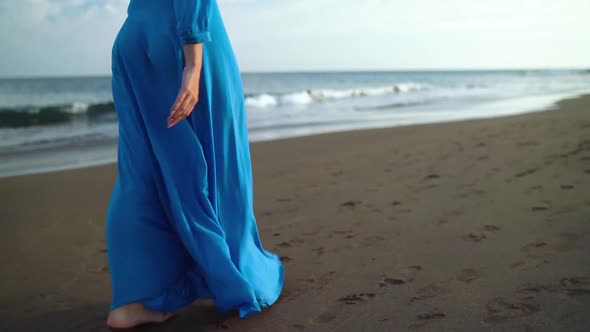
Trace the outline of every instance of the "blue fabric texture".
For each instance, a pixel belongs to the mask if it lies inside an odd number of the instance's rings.
[[[141,302],[151,309],[168,312],[184,307],[201,298],[212,298],[221,312],[238,310],[240,318],[245,318],[272,304],[278,299],[283,287],[284,269],[277,255],[264,249],[261,243],[253,208],[253,181],[243,89],[239,69],[216,2],[212,0],[130,0],[127,17],[117,35],[112,48],[112,92],[119,125],[117,177],[108,206],[106,225],[107,254],[113,293],[111,310],[130,303]],[[189,43],[203,43],[203,62],[198,103],[191,114],[171,128],[167,128],[167,118],[181,86],[184,63],[183,45]]]
[[[174,0],[173,6],[177,20],[176,28],[182,44],[193,43],[199,43],[210,42],[211,38],[209,30],[209,22],[214,1],[192,0]]]

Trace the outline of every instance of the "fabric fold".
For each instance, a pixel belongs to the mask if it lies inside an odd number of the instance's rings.
[[[170,312],[188,305],[200,298],[212,298],[220,311],[238,310],[240,318],[245,318],[273,304],[279,297],[284,283],[284,269],[277,255],[264,249],[261,243],[253,207],[253,181],[241,76],[215,1],[173,0],[131,0],[127,18],[116,37],[112,52],[112,80],[113,98],[119,125],[118,158],[118,178],[113,190],[107,214],[107,251],[113,294],[111,310],[132,302],[141,302],[155,310]],[[182,47],[188,41],[209,41],[208,47],[204,48],[199,101],[190,115],[172,127],[167,128],[167,119],[180,88],[183,68]]]
[[[211,42],[211,35],[209,29],[209,24],[214,3],[214,0],[173,0],[174,9],[176,20],[176,32],[182,44],[197,43]]]

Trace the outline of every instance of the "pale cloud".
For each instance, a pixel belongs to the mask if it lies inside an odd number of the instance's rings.
[[[0,17],[3,27],[8,27],[20,24],[40,24],[49,16],[59,12],[57,5],[47,0],[8,0],[0,2]]]
[[[493,1],[453,0],[412,0],[218,0],[235,51],[242,69],[248,71],[299,70],[451,68],[488,68],[590,66],[590,21],[586,18],[590,10],[590,0],[497,0]],[[109,74],[112,42],[125,17],[129,0],[0,0],[0,76],[28,75]]]
[[[290,68],[319,70],[326,69],[407,69],[430,68],[492,68],[590,66],[590,22],[584,13],[590,13],[590,0],[523,0],[519,1],[505,0],[486,1],[458,0],[437,1],[429,0],[400,1],[392,0],[300,0],[296,1],[276,0],[271,7],[261,8],[245,5],[225,6],[225,11],[241,62],[254,70]]]
[[[125,18],[127,1],[121,0],[96,1],[80,0],[2,0],[0,11],[0,38],[3,46],[0,50],[0,76],[30,76],[96,74],[108,74],[110,70],[110,53],[113,38]]]
[[[22,24],[34,24],[41,25],[48,22],[65,21],[82,17],[86,17],[108,13],[124,15],[126,10],[127,1],[123,0],[19,0],[3,0],[0,6],[0,16],[5,23],[8,22],[12,24],[19,22]]]

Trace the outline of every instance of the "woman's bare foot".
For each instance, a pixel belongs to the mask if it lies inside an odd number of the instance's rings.
[[[174,316],[176,313],[168,313],[168,314],[161,312],[152,310],[144,306],[143,303],[134,303],[122,306],[110,312],[106,323],[108,327],[117,329],[130,328],[147,323],[160,323],[165,321]]]

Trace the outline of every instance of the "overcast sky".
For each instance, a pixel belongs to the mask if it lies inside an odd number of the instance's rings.
[[[225,23],[242,71],[363,70],[541,68],[590,68],[590,1],[584,0],[380,0],[218,0]],[[128,0],[0,0],[0,77],[17,76],[110,75],[111,44],[126,16]]]

